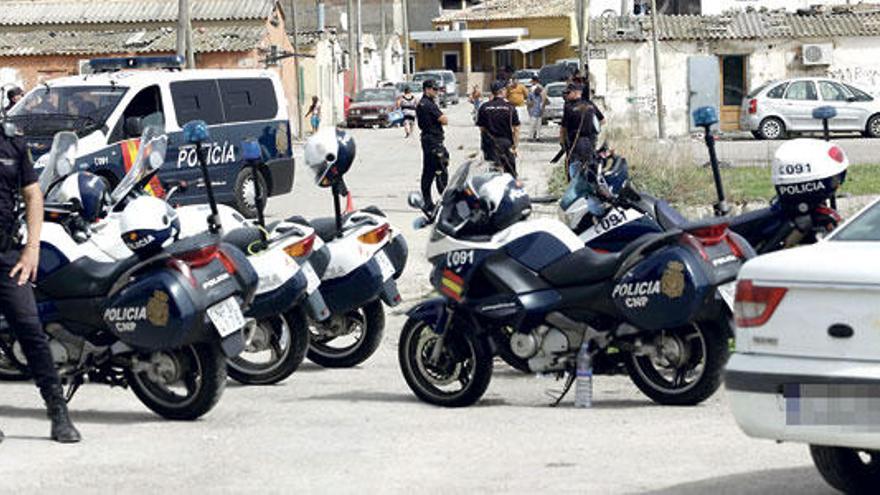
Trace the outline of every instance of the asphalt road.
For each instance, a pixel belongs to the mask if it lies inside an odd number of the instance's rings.
[[[29,384],[0,383],[0,425],[8,436],[0,446],[0,493],[63,492],[176,492],[395,493],[533,492],[623,493],[832,493],[812,467],[806,447],[748,439],[734,424],[723,391],[696,408],[653,406],[625,377],[597,377],[593,410],[573,409],[573,394],[558,408],[550,408],[546,391],[561,387],[554,379],[524,376],[499,363],[487,394],[479,406],[450,411],[420,403],[405,385],[397,365],[396,347],[404,310],[429,291],[426,280],[429,267],[423,258],[427,232],[413,232],[410,225],[414,215],[405,206],[406,192],[416,189],[420,154],[416,138],[404,141],[400,130],[355,130],[360,153],[348,180],[358,205],[376,204],[384,209],[410,240],[410,262],[403,280],[404,305],[389,312],[384,342],[375,356],[356,370],[324,370],[308,363],[284,384],[271,387],[243,387],[230,383],[218,407],[197,422],[167,422],[147,411],[128,390],[85,385],[72,402],[73,416],[86,439],[80,445],[64,446],[47,441],[48,425],[35,388]],[[310,217],[333,213],[330,192],[316,188],[300,167],[294,193],[271,201],[271,212],[277,215],[299,213]],[[453,122],[448,134],[454,164],[476,149],[477,133],[470,125],[464,104],[451,110]],[[555,153],[555,145],[523,145],[527,184],[532,192],[539,192],[547,160]]]

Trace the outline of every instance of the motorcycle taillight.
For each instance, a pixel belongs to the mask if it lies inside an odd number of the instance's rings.
[[[719,224],[700,228],[688,231],[689,233],[699,239],[699,241],[705,245],[710,246],[718,244],[723,241],[728,232],[728,224]]]
[[[220,249],[218,245],[213,244],[187,252],[175,254],[175,258],[185,263],[191,268],[199,268],[207,265],[216,259],[222,263],[228,273],[233,274],[237,271],[234,261],[224,252]]]

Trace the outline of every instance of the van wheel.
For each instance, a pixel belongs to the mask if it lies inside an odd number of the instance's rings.
[[[876,114],[869,118],[866,126],[865,133],[865,137],[876,138],[880,138],[880,114]]]
[[[768,117],[763,120],[760,125],[758,131],[760,138],[766,140],[774,140],[783,139],[786,134],[785,124],[778,118],[774,117]]]
[[[810,450],[815,466],[828,484],[837,489],[846,493],[857,494],[876,493],[876,489],[880,481],[880,452],[874,451],[860,451],[856,449],[811,445]]]
[[[234,188],[235,204],[236,209],[243,215],[248,218],[255,218],[257,214],[256,201],[256,190],[255,185],[250,168],[243,168],[239,173],[236,179]],[[266,179],[262,173],[258,173],[257,178],[263,198],[268,198],[268,193]]]

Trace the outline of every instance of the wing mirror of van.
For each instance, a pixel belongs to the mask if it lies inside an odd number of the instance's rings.
[[[205,121],[201,120],[194,120],[185,124],[183,128],[183,138],[185,143],[192,145],[198,145],[203,144],[210,139],[210,132]]]
[[[126,138],[135,138],[139,137],[143,134],[144,130],[144,123],[142,117],[127,117],[124,122],[124,131]]]

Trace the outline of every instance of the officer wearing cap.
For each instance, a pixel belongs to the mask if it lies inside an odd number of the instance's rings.
[[[42,195],[26,144],[23,139],[10,131],[4,122],[0,129],[0,311],[24,352],[31,376],[33,376],[47,407],[47,411],[51,424],[51,436],[53,440],[64,443],[78,442],[81,436],[69,419],[67,406],[60,380],[51,355],[47,336],[42,329],[31,284],[36,281],[38,267],[43,211]],[[24,200],[27,231],[27,243],[22,247],[18,234],[18,199],[19,192]]]
[[[564,105],[562,122],[560,129],[560,142],[567,155],[566,169],[569,180],[572,175],[571,166],[576,165],[582,166],[591,164],[594,153],[596,140],[599,130],[596,124],[604,122],[605,117],[595,104],[584,95],[584,86],[577,82],[572,82],[565,88],[564,95],[566,101]]]
[[[431,195],[431,185],[435,183],[438,193],[442,195],[448,181],[448,174],[447,169],[449,154],[444,145],[444,133],[443,126],[448,124],[448,119],[437,106],[436,101],[439,92],[437,84],[432,78],[423,82],[423,95],[416,108],[417,123],[421,132],[421,143],[423,154],[423,167],[420,184],[426,210],[433,210],[434,204]]]
[[[505,171],[516,177],[516,157],[519,140],[519,132],[520,120],[515,106],[508,102],[505,98],[507,89],[504,81],[494,81],[490,87],[494,99],[480,106],[476,125],[481,128],[481,148],[486,160],[495,162],[503,167]]]

